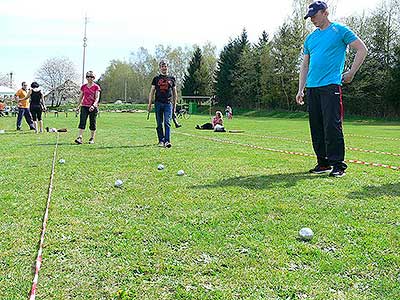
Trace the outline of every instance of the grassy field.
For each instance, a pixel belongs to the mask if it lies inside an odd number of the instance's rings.
[[[244,133],[218,133],[194,130],[194,126],[208,121],[207,116],[195,116],[183,121],[183,127],[173,130],[172,149],[157,148],[154,116],[147,122],[145,113],[121,114],[103,112],[98,121],[98,134],[96,144],[73,145],[78,121],[75,117],[47,116],[44,126],[69,128],[69,132],[60,134],[57,159],[65,158],[66,164],[56,164],[52,198],[39,281],[37,299],[308,299],[400,299],[400,170],[354,164],[349,164],[347,176],[340,178],[308,175],[306,171],[315,165],[315,158],[265,150],[269,149],[312,153],[307,118],[236,117],[226,122],[227,129],[242,129]],[[33,277],[33,270],[46,202],[53,155],[57,135],[53,133],[35,135],[23,124],[24,132],[15,132],[15,117],[0,118],[0,128],[7,131],[0,135],[0,180],[0,299],[27,299]],[[400,166],[400,124],[351,120],[345,123],[346,145],[354,149],[347,151],[346,158]],[[315,235],[309,243],[298,240],[298,230],[303,227],[311,227]],[[114,188],[116,178],[124,181],[122,188]],[[184,169],[186,176],[176,176],[178,169]],[[156,170],[160,162],[166,167],[163,171]],[[251,148],[243,144],[259,146],[265,149]],[[371,150],[376,152],[367,152],[355,149]]]

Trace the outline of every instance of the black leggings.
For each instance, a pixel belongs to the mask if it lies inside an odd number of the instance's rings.
[[[30,106],[31,116],[32,114],[33,121],[42,121],[42,111],[40,106],[36,107],[37,106]]]
[[[197,124],[196,129],[208,130],[212,130],[213,129],[213,125],[210,123],[206,123],[200,126],[198,125]]]
[[[91,112],[89,111],[89,107],[83,106],[81,107],[80,116],[80,122],[78,128],[81,129],[85,129],[88,116],[89,118],[89,123],[90,121],[89,129],[93,131],[96,130],[96,119],[98,111],[98,109],[96,108]]]

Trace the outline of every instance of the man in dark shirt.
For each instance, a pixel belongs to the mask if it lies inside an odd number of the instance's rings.
[[[153,78],[151,88],[149,95],[148,110],[150,113],[152,106],[152,100],[155,94],[155,112],[157,125],[158,145],[161,147],[171,148],[170,130],[172,113],[176,110],[177,95],[177,91],[175,83],[175,78],[172,76],[168,76],[168,63],[164,60],[159,61],[160,74]]]

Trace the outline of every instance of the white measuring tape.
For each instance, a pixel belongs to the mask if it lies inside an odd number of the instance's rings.
[[[57,138],[53,156],[52,168],[50,178],[47,201],[45,212],[43,218],[42,229],[40,239],[39,247],[36,260],[35,269],[34,279],[33,280],[29,298],[31,300],[35,300],[37,288],[39,271],[40,271],[42,260],[42,255],[44,242],[44,238],[46,230],[49,213],[49,208],[52,194],[55,164],[59,137],[59,133],[57,133]]]

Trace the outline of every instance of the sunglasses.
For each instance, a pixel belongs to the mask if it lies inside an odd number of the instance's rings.
[[[93,78],[94,79],[96,77],[92,76],[86,76],[86,78]]]

